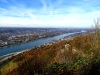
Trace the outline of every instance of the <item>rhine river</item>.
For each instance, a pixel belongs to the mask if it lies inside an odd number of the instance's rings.
[[[32,41],[19,44],[15,45],[10,45],[12,46],[0,48],[0,56],[1,56],[12,53],[22,51],[28,49],[34,48],[35,46],[39,46],[54,40],[61,39],[65,37],[73,34],[79,33],[81,32],[76,32],[72,33],[68,33],[56,36],[45,38]]]

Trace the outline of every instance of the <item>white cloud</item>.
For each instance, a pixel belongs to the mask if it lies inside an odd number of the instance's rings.
[[[83,13],[84,11],[82,8],[73,6],[68,6],[70,7],[66,7],[66,10],[70,13]]]
[[[37,19],[35,15],[32,13],[36,11],[32,9],[19,8],[13,7],[10,8],[9,9],[9,10],[1,8],[0,9],[0,13],[1,11],[0,16],[0,22],[1,26],[5,26],[3,25],[8,26],[9,24],[9,26],[13,25],[17,25],[18,24],[28,26],[26,25],[33,24],[41,24],[42,22],[38,20]]]
[[[57,25],[58,27],[90,27],[93,23],[93,19],[96,18],[100,16],[100,10],[95,10],[95,11],[87,12],[85,11],[85,9],[83,9],[80,7],[77,6],[77,7],[74,7],[74,6],[64,6],[64,8],[61,7],[61,8],[60,7],[58,9],[54,9],[54,6],[59,6],[60,4],[62,4],[62,1],[61,0],[58,3],[54,3],[55,5],[53,6],[49,4],[49,6],[47,6],[47,4],[45,0],[41,0],[42,4],[43,4],[43,8],[39,9],[36,10],[36,9],[30,9],[30,8],[27,8],[22,6],[22,7],[20,6],[20,7],[9,7],[9,9],[3,9],[3,8],[0,8],[0,23],[2,26],[13,26],[14,25],[14,26],[22,26],[23,27],[23,26],[26,26],[27,27],[27,26],[30,26],[30,27],[36,27],[37,26],[38,27],[39,26],[39,27],[45,27],[46,26],[50,27],[51,25],[52,27],[56,27]],[[50,26],[47,25],[50,25]]]
[[[32,15],[35,11],[36,10],[30,9],[21,8],[19,7],[20,8],[14,7],[12,7],[8,9],[0,8],[0,13],[1,11],[0,15],[2,15],[11,17],[15,16],[16,17],[20,17],[18,18],[22,17],[32,17]],[[31,16],[30,16],[30,15],[31,15]]]
[[[46,0],[41,0],[41,2],[43,5],[43,9],[46,10],[47,9],[47,5]]]
[[[89,0],[82,0],[85,1],[91,1]]]

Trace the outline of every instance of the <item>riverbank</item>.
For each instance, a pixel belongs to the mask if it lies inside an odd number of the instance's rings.
[[[53,33],[55,32],[52,33],[48,34],[50,33],[46,34],[48,33],[41,35],[35,36],[31,36],[30,40],[28,36],[25,40],[25,38],[26,36],[23,37],[23,39],[19,39],[17,38],[20,36],[16,35],[17,36],[19,36],[17,37],[16,38],[14,41],[13,39],[8,42],[5,42],[1,43],[0,41],[0,48],[7,47],[9,47],[13,45],[16,45],[28,42],[40,39],[51,37],[57,36],[63,34],[70,33],[68,32],[60,32],[62,33],[58,32]],[[21,36],[22,36],[24,35],[19,35]],[[33,35],[32,33],[31,35]],[[12,38],[11,36],[10,38]],[[12,42],[11,43],[11,41],[12,41]]]
[[[68,36],[66,36],[62,38],[59,38],[55,40],[53,40],[47,43],[42,44],[41,46],[51,45],[57,42],[59,42],[64,40],[72,40],[74,38],[83,34],[79,32],[77,32],[74,34],[72,33],[71,35]],[[3,60],[9,59],[10,57],[18,55],[18,54],[21,54],[21,53],[31,50],[31,49],[26,49],[26,50],[18,51],[18,52],[14,52],[9,54],[3,55],[3,56],[0,56],[0,62],[1,60],[3,61]],[[37,46],[37,47],[40,47],[40,46]],[[32,48],[33,49],[33,48]],[[2,60],[3,59],[3,60]]]
[[[40,39],[28,42],[22,43],[23,44],[13,45],[9,47],[6,47],[0,48],[0,56],[1,56],[12,53],[17,52],[24,50],[33,48],[33,47],[42,45],[49,42],[59,39],[63,39],[62,38],[78,33],[76,32],[72,33],[68,33],[56,36],[47,38]],[[81,32],[80,31],[80,33],[81,33]]]
[[[100,70],[100,55],[99,50],[100,48],[99,43],[100,39],[95,39],[95,35],[88,34],[84,35],[83,33],[82,37],[80,34],[79,36],[72,39],[73,40],[64,40],[60,42],[55,43],[51,45],[49,45],[42,47],[35,49],[37,50],[32,50],[17,57],[11,62],[16,63],[18,64],[16,65],[20,65],[16,68],[15,66],[14,70],[12,66],[12,69],[10,71],[6,72],[6,74],[11,75],[11,74],[13,75],[17,73],[17,75],[27,74],[42,75],[47,75],[45,74],[52,75],[58,75],[58,74],[62,75],[66,74],[75,75],[79,74],[82,75],[91,75],[91,74],[95,75],[95,74],[99,75],[100,73],[99,68]],[[6,71],[2,71],[3,74]],[[97,37],[100,38],[100,36]],[[15,64],[10,64],[13,65]],[[96,42],[97,41],[99,42]]]
[[[26,50],[25,50],[13,53],[8,54],[1,56],[0,57],[0,68],[6,65],[6,63],[7,63],[12,60],[12,59],[18,55],[24,54],[23,53],[31,50],[32,49],[28,49]]]
[[[30,50],[31,49],[26,49],[28,50],[25,50],[13,53],[8,54],[1,56],[0,57],[0,62],[4,61],[11,58],[12,57],[22,53]]]
[[[45,47],[51,45],[51,46],[56,43],[59,42],[66,40],[64,41],[69,40],[75,39],[74,38],[82,35],[84,33],[76,32],[75,34],[73,33],[70,35],[66,36],[62,38],[58,38],[55,40],[53,40],[49,42],[45,43],[41,45],[36,46],[30,49],[23,50],[21,51],[15,52],[1,56],[0,57],[0,66],[1,64],[0,68],[1,67],[5,66],[7,62],[12,60],[13,58],[26,52],[31,50],[35,50],[37,47],[37,49],[43,47]]]
[[[42,46],[45,46],[54,44],[54,43],[66,40],[71,40],[76,37],[81,35],[83,34],[78,32],[74,34],[72,34],[70,35],[60,39],[59,38],[55,40],[51,41],[47,43],[45,43],[42,45],[35,47],[38,48]],[[3,62],[8,60],[15,56],[20,55],[18,54],[23,54],[23,53],[31,50],[31,49],[27,49],[25,50],[24,50],[12,53],[1,56],[0,57],[0,62]],[[33,49],[35,48],[31,48]]]

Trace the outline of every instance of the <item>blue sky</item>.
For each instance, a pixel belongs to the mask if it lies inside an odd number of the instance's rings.
[[[0,0],[0,26],[15,27],[91,27],[91,26],[93,23],[93,19],[100,17],[100,4],[99,0]]]

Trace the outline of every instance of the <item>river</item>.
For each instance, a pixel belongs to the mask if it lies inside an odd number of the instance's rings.
[[[47,43],[54,40],[60,39],[73,34],[79,33],[80,32],[76,32],[72,33],[68,33],[56,36],[45,38],[32,41],[19,44],[15,45],[10,45],[12,46],[0,48],[0,56],[1,56],[12,53],[17,52],[28,49],[30,49],[36,46],[43,45],[45,43]]]

